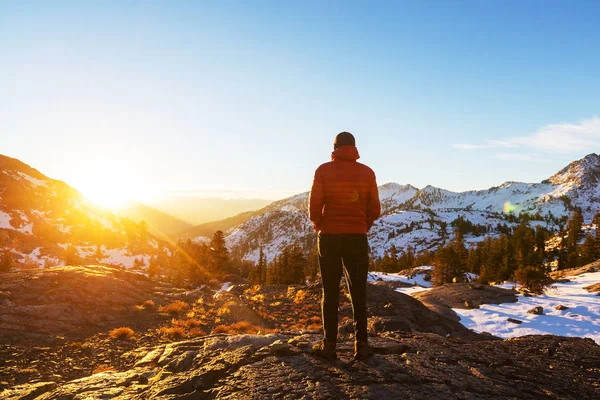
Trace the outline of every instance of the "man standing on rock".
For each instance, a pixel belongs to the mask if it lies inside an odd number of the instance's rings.
[[[338,324],[339,285],[344,269],[352,303],[355,332],[355,359],[365,359],[372,355],[367,336],[367,321],[366,298],[369,245],[366,234],[380,214],[380,204],[375,174],[369,167],[357,162],[359,155],[353,134],[341,131],[335,138],[331,162],[323,164],[316,170],[309,199],[309,212],[312,223],[318,234],[319,262],[323,288],[322,297],[322,311],[324,335],[324,340],[313,346],[313,353],[335,361]]]

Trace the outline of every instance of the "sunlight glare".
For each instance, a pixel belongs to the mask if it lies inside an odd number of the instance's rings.
[[[122,166],[114,166],[108,170],[106,164],[101,170],[85,171],[85,178],[81,178],[78,183],[74,185],[87,200],[99,206],[115,210],[122,208],[135,201],[146,202],[151,200],[152,196],[142,188],[139,180],[129,175],[129,172]]]

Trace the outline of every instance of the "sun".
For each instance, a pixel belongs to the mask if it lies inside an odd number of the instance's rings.
[[[117,185],[97,185],[93,187],[82,189],[82,193],[86,199],[99,206],[115,210],[122,208],[136,200],[130,192],[128,188]]]
[[[114,210],[117,210],[133,202],[139,201],[143,202],[148,201],[150,197],[145,191],[140,179],[130,175],[132,173],[125,168],[115,166],[109,169],[105,165],[101,170],[85,171],[85,178],[79,179],[75,186],[82,194],[86,199],[98,206]]]

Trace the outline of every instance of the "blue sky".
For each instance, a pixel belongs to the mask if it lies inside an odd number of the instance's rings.
[[[445,1],[341,2],[181,1],[23,2],[0,1],[0,153],[21,159],[53,178],[61,179],[85,192],[99,191],[143,199],[157,193],[276,198],[308,190],[315,167],[328,160],[335,134],[345,129],[355,134],[362,161],[375,169],[379,183],[393,181],[422,187],[429,184],[452,190],[482,189],[510,180],[533,182],[546,178],[570,162],[600,148],[599,1]]]

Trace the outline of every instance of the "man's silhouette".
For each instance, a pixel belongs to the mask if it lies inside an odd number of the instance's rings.
[[[367,337],[366,291],[367,287],[368,249],[367,233],[380,214],[380,205],[375,174],[370,168],[357,162],[359,156],[354,136],[347,132],[340,132],[335,139],[331,162],[323,164],[316,170],[309,200],[310,218],[318,235],[319,262],[323,287],[322,311],[323,317],[324,340],[313,346],[313,352],[328,359],[335,360],[338,324],[339,284],[344,269],[352,302],[355,331],[355,359],[365,359],[372,354]]]

